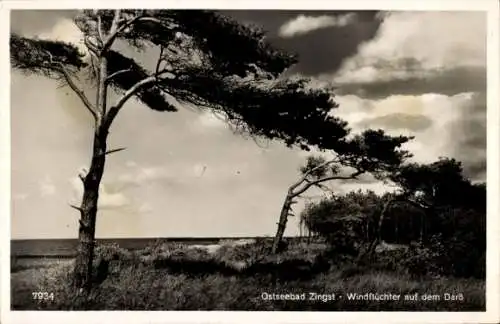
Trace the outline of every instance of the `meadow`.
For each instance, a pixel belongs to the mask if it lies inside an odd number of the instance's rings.
[[[411,259],[400,254],[417,253],[413,251],[379,253],[369,263],[361,263],[350,257],[332,254],[324,242],[290,242],[279,254],[268,254],[269,242],[258,241],[244,244],[225,243],[212,249],[185,244],[158,242],[139,250],[124,249],[115,244],[102,244],[97,247],[94,269],[94,288],[87,298],[80,297],[71,287],[71,272],[74,260],[49,258],[11,259],[11,305],[14,310],[205,310],[324,311],[348,310],[357,311],[483,311],[485,307],[485,281],[481,279],[446,276],[423,270],[426,266],[417,262],[400,262]],[[399,300],[374,300],[373,294],[360,300],[351,300],[352,294],[364,295],[369,293],[400,295]],[[290,300],[268,300],[271,294],[292,294],[296,296],[305,295],[305,300],[291,300],[292,297],[280,297]],[[40,299],[34,298],[32,292],[46,292],[49,297]],[[404,295],[416,295],[418,300],[404,300]],[[456,296],[455,300],[445,300],[445,294]]]

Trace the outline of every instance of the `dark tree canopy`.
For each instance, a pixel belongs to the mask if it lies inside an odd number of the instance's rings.
[[[10,39],[10,55],[12,67],[27,73],[31,73],[49,75],[56,73],[56,67],[51,66],[50,62],[59,62],[65,66],[74,69],[80,69],[88,66],[83,60],[83,56],[74,45],[59,41],[41,40],[35,40],[13,34]]]
[[[405,165],[391,175],[390,179],[400,186],[404,193],[411,196],[416,196],[422,201],[432,206],[450,206],[471,208],[485,211],[486,205],[486,188],[484,184],[472,184],[471,181],[464,176],[461,162],[454,159],[446,158],[442,158],[430,164],[409,163]]]
[[[264,31],[252,26],[245,26],[216,12],[195,10],[121,10],[114,39],[125,42],[139,51],[150,49],[160,50],[155,69],[147,69],[140,63],[113,48],[106,53],[109,78],[108,83],[115,91],[125,92],[145,78],[156,75],[154,85],[142,88],[135,94],[136,98],[152,109],[160,111],[177,111],[167,95],[182,103],[188,103],[220,113],[236,131],[266,138],[282,140],[287,146],[296,146],[307,150],[312,146],[327,150],[338,151],[365,168],[371,168],[370,164],[376,163],[375,159],[392,163],[398,156],[385,155],[390,147],[405,141],[402,137],[386,137],[382,131],[366,133],[348,141],[349,130],[345,122],[331,115],[331,111],[337,107],[329,90],[311,88],[307,78],[282,78],[280,74],[296,62],[296,56],[273,48],[266,41]],[[32,39],[11,35],[11,59],[15,67],[29,73],[40,73],[62,79],[61,64],[76,70],[91,69],[94,61],[85,61],[75,46],[61,42]],[[86,46],[90,49],[100,47],[92,37],[101,33],[110,33],[115,14],[115,10],[83,10],[75,19],[75,24],[84,32]],[[370,160],[362,159],[365,154],[371,154]]]
[[[176,111],[175,107],[164,97],[168,94],[180,102],[209,108],[224,115],[229,123],[239,131],[274,139],[282,139],[288,146],[297,145],[305,149],[310,145],[326,148],[332,148],[349,133],[344,122],[328,114],[336,105],[329,91],[322,89],[312,89],[308,87],[308,79],[281,79],[279,74],[296,62],[295,57],[270,47],[266,41],[264,32],[256,28],[244,26],[215,12],[192,10],[122,10],[123,23],[119,23],[115,39],[126,41],[140,51],[152,46],[160,47],[160,57],[155,71],[149,71],[131,58],[113,49],[107,53],[108,63],[109,83],[116,91],[126,91],[136,83],[153,74],[158,75],[153,87],[147,87],[135,94],[137,98],[152,109],[162,111]],[[64,43],[11,36],[11,57],[15,67],[30,73],[41,73],[60,77],[60,71],[56,68],[59,63],[81,69],[92,65],[82,61],[82,56],[74,45]],[[76,23],[86,36],[86,44],[88,48],[98,47],[93,43],[91,36],[99,32],[96,27],[98,20],[109,30],[114,16],[114,11],[101,11],[85,10],[74,19]]]
[[[295,56],[273,48],[265,41],[265,33],[259,28],[251,26],[246,26],[228,17],[212,11],[202,10],[123,10],[123,16],[129,15],[137,19],[144,17],[145,19],[135,25],[131,31],[118,36],[127,41],[134,47],[141,49],[150,45],[162,46],[166,48],[176,43],[179,49],[186,50],[186,46],[204,56],[210,64],[212,70],[224,76],[237,75],[243,78],[249,72],[255,72],[258,68],[274,77],[276,77],[297,61]],[[92,31],[91,25],[97,23],[97,15],[91,11],[87,10],[78,17],[77,21],[82,22]],[[102,13],[102,20],[109,30],[115,12],[110,10]],[[185,35],[189,41],[183,44],[179,34]]]
[[[413,137],[399,136],[395,137],[387,135],[383,130],[373,130],[369,129],[352,137],[337,142],[333,147],[334,157],[329,160],[323,156],[309,156],[304,165],[300,167],[301,174],[310,182],[322,182],[331,178],[335,179],[338,176],[346,169],[353,170],[353,179],[358,175],[365,173],[370,173],[378,179],[384,179],[389,175],[394,174],[406,160],[412,156],[411,153],[403,149],[403,145]]]

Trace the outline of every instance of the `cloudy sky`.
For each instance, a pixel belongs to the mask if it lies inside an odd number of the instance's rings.
[[[268,33],[268,40],[276,46],[299,54],[300,62],[286,73],[312,77],[320,83],[335,85],[336,99],[340,106],[336,113],[349,122],[354,132],[369,128],[382,128],[392,134],[415,135],[415,140],[407,146],[414,153],[416,161],[430,162],[441,156],[455,157],[463,162],[466,174],[474,181],[486,181],[486,14],[479,12],[438,12],[230,11],[225,13],[244,23],[260,24]],[[208,113],[184,109],[176,113],[160,113],[149,110],[132,100],[126,105],[111,130],[110,147],[127,147],[125,151],[110,155],[102,184],[97,229],[97,237],[221,236],[273,235],[282,201],[288,187],[298,176],[298,168],[307,154],[273,142],[260,143],[234,134],[219,120]],[[78,214],[67,205],[79,202],[81,192],[77,173],[90,162],[91,119],[82,105],[68,88],[58,88],[55,82],[39,77],[28,77],[12,70],[11,79],[12,157],[12,238],[71,238],[77,236]],[[78,43],[81,35],[71,21],[74,11],[15,11],[11,17],[12,31],[23,35],[65,40]],[[333,185],[340,192],[361,189],[385,190],[380,184],[362,182]],[[297,220],[291,219],[286,234],[293,235],[298,233]]]

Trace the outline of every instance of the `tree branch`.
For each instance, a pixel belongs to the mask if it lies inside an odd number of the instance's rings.
[[[127,148],[122,147],[124,148],[119,148],[106,151],[104,154],[105,155],[111,154],[117,152],[125,150]]]
[[[101,17],[97,12],[97,23],[98,39],[98,41],[99,39],[101,46],[104,42],[105,37],[102,29],[102,21]]]
[[[135,84],[125,92],[125,93],[118,101],[115,105],[110,108],[103,121],[102,126],[104,129],[108,129],[119,111],[128,100],[134,95],[144,86],[157,81],[158,76],[164,73],[166,73],[169,71],[161,71],[143,79]]]
[[[95,53],[91,52],[90,59],[91,67],[92,71],[92,75],[94,79],[97,79],[98,77],[98,72],[96,66],[95,60],[97,60]]]
[[[97,121],[99,117],[98,114],[93,106],[85,95],[83,91],[78,88],[78,87],[72,79],[70,75],[66,69],[59,62],[59,68],[56,69],[61,72],[63,75],[66,81],[70,87],[78,96],[84,104],[87,109],[92,115],[95,121]]]
[[[326,181],[335,180],[345,180],[354,179],[365,171],[359,170],[347,176],[332,176],[326,177],[313,181],[309,182],[302,188],[297,192],[293,193],[293,197],[295,197],[301,194],[310,188],[310,187]]]
[[[139,20],[143,16],[137,16],[131,19],[124,23],[119,27],[118,28],[119,18],[119,10],[115,11],[115,15],[108,37],[104,43],[102,50],[103,53],[107,51],[112,45],[118,34],[122,32],[127,28]]]
[[[160,46],[160,51],[159,58],[158,58],[155,70],[155,74],[159,74],[158,73],[160,70],[160,65],[163,59],[164,46]]]
[[[106,52],[112,45],[114,41],[118,35],[129,27],[138,22],[143,21],[148,21],[155,22],[161,24],[163,23],[158,19],[151,17],[139,16],[137,16],[133,18],[124,23],[119,27],[115,29],[111,29],[108,37],[103,47],[102,52]],[[119,20],[116,21],[116,27],[118,24]],[[117,17],[115,13],[115,18]]]
[[[115,39],[118,34],[118,24],[120,20],[120,10],[116,8],[115,13],[109,32],[109,35],[107,39],[102,41],[104,44],[102,48],[102,52],[100,53],[105,53],[112,45]]]
[[[115,32],[117,30],[119,21],[120,21],[120,16],[121,10],[119,9],[115,9],[115,13],[113,18],[112,25],[110,29],[110,34]]]
[[[70,207],[77,210],[81,212],[83,210],[79,207],[71,204],[69,204]]]
[[[336,159],[331,159],[333,160],[329,160],[313,168],[304,173],[303,177],[300,180],[290,187],[293,190],[297,188],[302,182],[307,181],[307,177],[313,172],[328,165],[332,163],[338,162],[338,160]]]
[[[302,178],[301,179],[289,187],[289,193],[293,193],[293,189],[294,190],[304,182],[305,180],[306,179]]]
[[[328,192],[332,194],[334,193],[332,189],[328,187],[327,186],[320,183],[317,183],[314,185],[323,191]]]
[[[96,55],[99,55],[99,50],[97,46],[91,42],[89,36],[85,36],[84,39],[84,44],[90,51]]]
[[[125,93],[118,101],[110,110],[113,109],[119,110],[126,102],[129,98],[135,94],[138,90],[144,86],[154,82],[157,80],[157,75],[152,75],[138,82],[126,91]]]
[[[106,82],[109,82],[112,78],[117,76],[118,75],[128,72],[132,71],[132,69],[130,68],[126,69],[123,69],[115,72],[110,75],[106,78]]]
[[[95,121],[97,122],[99,118],[98,114],[93,106],[85,95],[83,91],[78,88],[78,87],[71,77],[69,73],[61,62],[54,62],[52,54],[48,51],[45,52],[48,54],[50,60],[50,64],[55,65],[51,68],[61,73],[64,77],[67,83],[70,87],[78,96],[84,104],[85,106],[92,115]]]

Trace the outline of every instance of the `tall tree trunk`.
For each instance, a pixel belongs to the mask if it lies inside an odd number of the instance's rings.
[[[98,74],[98,84],[96,102],[97,110],[102,113],[102,118],[96,120],[91,163],[88,174],[82,179],[84,188],[82,201],[79,209],[81,214],[79,232],[79,240],[74,272],[74,280],[76,288],[83,288],[86,293],[90,292],[92,284],[92,267],[95,242],[95,231],[99,192],[100,183],[103,175],[105,164],[107,144],[107,140],[109,128],[115,116],[106,116],[107,90],[106,82],[107,74],[107,61],[105,56],[99,57]]]
[[[278,227],[276,234],[274,238],[271,253],[276,253],[278,250],[279,245],[282,241],[288,218],[288,216],[290,213],[291,207],[293,203],[293,194],[290,190],[288,192],[282,207],[279,220]]]
[[[88,173],[83,180],[83,184],[84,188],[83,197],[80,208],[81,217],[79,231],[79,241],[75,269],[75,285],[79,288],[83,288],[88,292],[90,291],[92,279],[92,267],[93,255],[95,244],[95,230],[99,192],[99,188],[102,177],[104,171],[106,146],[107,131],[99,129],[94,135],[93,152],[90,168]]]

